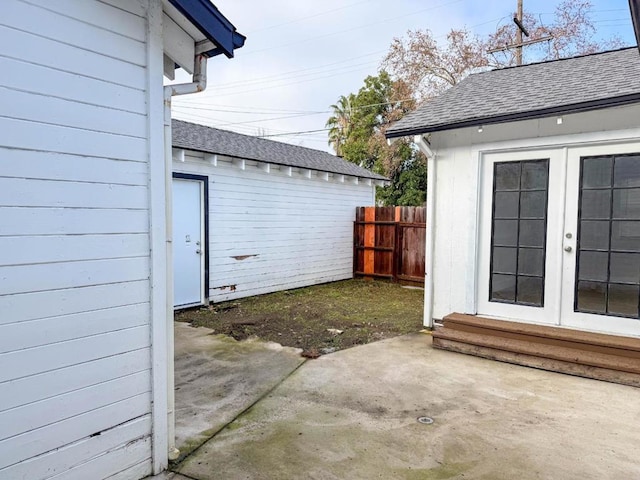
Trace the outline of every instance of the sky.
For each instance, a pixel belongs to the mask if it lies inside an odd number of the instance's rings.
[[[393,39],[403,37],[408,30],[429,29],[439,41],[444,41],[447,32],[454,28],[465,28],[481,36],[492,32],[498,26],[511,21],[517,0],[337,0],[312,1],[306,0],[213,0],[222,13],[247,37],[244,48],[236,50],[233,60],[221,55],[208,60],[208,88],[200,94],[174,97],[172,105],[173,117],[180,119],[246,134],[332,152],[327,143],[326,121],[332,113],[330,107],[342,95],[357,92],[368,75],[376,75]],[[627,0],[593,0],[592,17],[599,37],[607,38],[615,34],[627,44],[634,45],[635,41]],[[558,0],[524,0],[524,9],[539,17],[543,23],[551,21]],[[183,71],[177,71],[176,81],[185,82],[191,79]]]

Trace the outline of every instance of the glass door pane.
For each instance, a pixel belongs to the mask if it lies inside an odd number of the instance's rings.
[[[540,307],[544,307],[545,262],[546,254],[548,186],[549,182],[549,159],[537,160],[495,162],[493,170],[493,202],[492,215],[489,301]]]
[[[585,157],[580,158],[578,230],[574,311],[595,314],[639,318],[640,292],[640,154]]]

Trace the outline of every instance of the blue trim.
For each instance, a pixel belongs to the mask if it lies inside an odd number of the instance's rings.
[[[236,29],[209,0],[169,0],[170,3],[195,26],[211,41],[219,47],[204,53],[209,57],[223,53],[231,59],[234,55],[234,50],[243,47],[246,37],[237,32]]]

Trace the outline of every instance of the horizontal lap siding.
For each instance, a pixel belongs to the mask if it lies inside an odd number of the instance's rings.
[[[139,4],[130,2],[8,0],[0,17],[0,105],[0,251],[0,478],[18,479],[140,477],[150,473],[151,439],[150,257],[146,83],[146,20]]]
[[[173,162],[175,171],[209,176],[209,216],[210,300],[216,302],[343,279],[352,278],[353,240],[353,223],[355,207],[374,204],[373,186],[362,183],[356,185],[351,177],[343,183],[332,177],[327,181],[314,172],[309,179],[295,169],[290,177],[285,169],[272,168],[268,174],[259,166],[249,165],[243,170],[229,162],[221,162],[215,167],[206,163],[198,152],[188,152],[184,163]]]

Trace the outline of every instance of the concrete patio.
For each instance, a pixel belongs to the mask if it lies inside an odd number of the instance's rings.
[[[548,372],[432,349],[429,334],[415,334],[352,348],[301,364],[294,350],[266,347],[275,354],[262,366],[245,354],[249,367],[243,367],[242,342],[224,353],[226,360],[235,362],[236,379],[226,376],[226,382],[238,381],[235,399],[246,399],[219,413],[196,407],[200,427],[214,436],[180,463],[166,479],[335,479],[558,479],[623,479],[640,478],[637,448],[640,443],[640,391],[635,388]],[[176,360],[176,380],[191,375],[192,363]],[[226,375],[222,363],[213,368],[198,367],[213,379]],[[200,338],[199,350],[215,357],[215,350],[201,345],[217,337]],[[423,416],[432,417],[433,424],[421,424],[416,419]],[[241,383],[245,370],[254,381]],[[261,371],[265,376],[265,384],[257,389]],[[187,385],[177,390],[187,394]],[[204,424],[213,420],[214,428]]]

